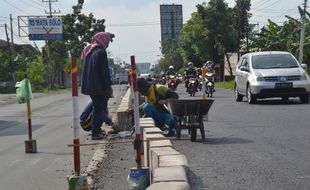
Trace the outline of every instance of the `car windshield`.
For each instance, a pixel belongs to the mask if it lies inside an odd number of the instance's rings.
[[[267,55],[257,55],[252,57],[252,67],[255,69],[261,69],[280,68],[296,68],[298,67],[298,63],[296,61],[291,55],[285,54],[269,54]]]

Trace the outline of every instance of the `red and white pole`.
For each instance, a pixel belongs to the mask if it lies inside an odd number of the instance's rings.
[[[71,63],[71,82],[73,105],[73,140],[74,148],[73,146],[74,156],[74,167],[75,175],[78,176],[80,175],[80,148],[79,143],[80,145],[79,134],[79,111],[78,92],[78,86],[77,67],[77,59],[73,57],[72,56]]]
[[[131,79],[132,79],[131,81],[133,89],[134,101],[134,112],[135,130],[135,141],[138,145],[139,144],[141,143],[140,134],[140,127],[139,108],[138,92],[137,83],[137,73],[136,68],[135,57],[133,56],[131,56],[131,75],[132,75]],[[141,155],[141,146],[139,145],[140,146],[136,146],[136,158],[137,167],[138,169],[142,168]]]

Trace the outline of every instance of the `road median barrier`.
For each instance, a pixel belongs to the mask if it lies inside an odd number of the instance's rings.
[[[122,99],[118,108],[116,112],[117,120],[117,125],[119,130],[122,131],[127,130],[131,130],[132,126],[133,115],[128,113],[128,107],[129,109],[132,105],[132,101],[131,95],[130,88],[128,88],[126,93]]]
[[[149,117],[140,118],[140,137],[143,141],[141,149],[144,153],[143,158],[143,166],[150,169],[150,178],[151,184],[146,190],[191,190],[187,176],[188,166],[189,165],[186,157],[182,154],[174,149],[170,140],[162,134],[162,131],[156,127],[153,119]],[[130,130],[133,125],[132,119],[133,115],[128,114],[127,110],[132,107],[132,96],[129,88],[122,100],[120,105],[117,111],[117,117],[118,125],[120,130]]]
[[[144,167],[148,167],[150,170],[150,177],[151,185],[146,190],[164,190],[168,189],[175,190],[190,190],[191,188],[187,177],[188,165],[187,157],[174,149],[170,140],[162,134],[162,132],[159,128],[155,127],[154,121],[150,118],[140,118],[141,131],[143,143],[144,157],[143,159]]]

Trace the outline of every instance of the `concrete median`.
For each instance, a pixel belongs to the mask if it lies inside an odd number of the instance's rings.
[[[182,154],[174,149],[172,144],[170,140],[162,134],[162,132],[159,128],[155,127],[155,124],[152,118],[140,118],[140,128],[141,140],[143,140],[142,149],[144,154],[143,159],[144,167],[148,167],[150,170],[150,178],[151,184],[146,190],[191,190],[188,179],[187,175],[188,167],[188,162],[186,157]],[[129,88],[121,103],[121,105],[117,111],[117,116],[119,128],[122,130],[129,129],[132,125],[132,116],[128,115],[127,109],[132,107],[132,99],[130,94],[130,90]]]

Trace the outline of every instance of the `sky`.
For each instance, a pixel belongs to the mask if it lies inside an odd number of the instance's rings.
[[[115,61],[119,60],[129,63],[131,55],[135,55],[136,62],[149,62],[153,64],[157,63],[161,56],[160,47],[160,41],[161,37],[160,28],[160,13],[159,6],[162,4],[182,4],[183,12],[183,22],[185,23],[191,17],[191,13],[196,12],[196,5],[209,1],[195,0],[106,0],[85,0],[84,6],[82,12],[86,14],[93,13],[95,17],[99,19],[105,19],[106,31],[115,34],[115,39],[110,45],[108,49]],[[44,15],[48,8],[48,3],[41,0],[0,0],[0,39],[6,40],[4,25],[6,23],[10,26],[9,15],[12,14],[13,20],[14,42],[21,44],[27,43],[33,45],[34,41],[30,41],[25,37],[19,37],[18,30],[18,16],[33,15]],[[302,6],[304,0],[252,0],[251,12],[253,16],[250,20],[250,23],[255,23],[259,29],[266,24],[268,19],[270,19],[280,25],[287,20],[283,15],[288,15],[298,19],[300,18],[297,7],[298,5]],[[77,4],[77,0],[59,0],[51,4],[54,11],[61,11],[61,14],[67,14],[72,12],[72,5]],[[224,0],[232,8],[235,4],[235,0]],[[35,41],[40,48],[44,45],[44,41]]]

